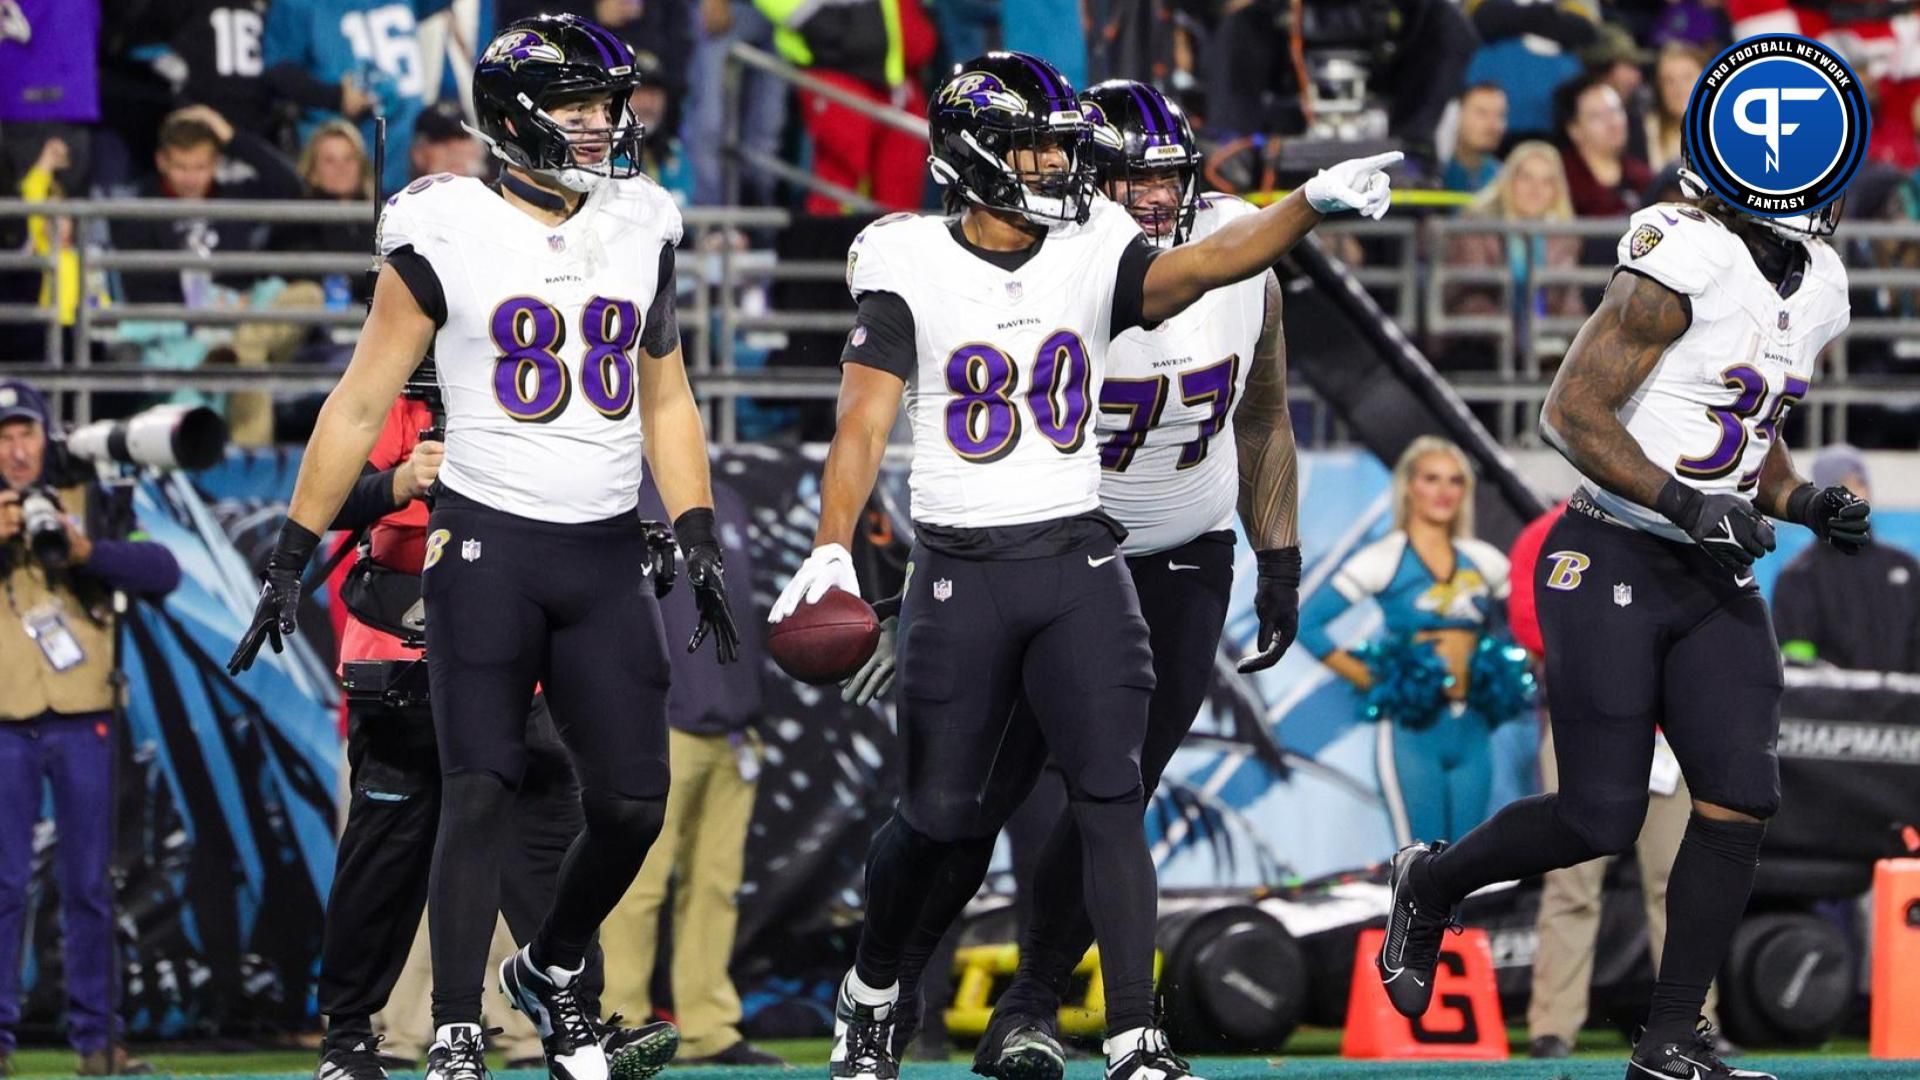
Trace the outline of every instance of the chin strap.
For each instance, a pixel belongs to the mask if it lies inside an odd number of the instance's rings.
[[[499,179],[499,186],[511,191],[515,196],[532,205],[548,212],[565,215],[570,214],[571,208],[563,197],[524,180],[503,169]]]

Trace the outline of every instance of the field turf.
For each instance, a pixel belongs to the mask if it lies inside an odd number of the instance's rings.
[[[1296,1034],[1285,1057],[1197,1058],[1195,1071],[1209,1080],[1359,1080],[1376,1077],[1393,1080],[1615,1080],[1623,1075],[1624,1043],[1616,1034],[1589,1033],[1578,1056],[1568,1060],[1535,1062],[1525,1058],[1524,1032],[1513,1031],[1515,1059],[1504,1062],[1443,1063],[1346,1061],[1337,1057],[1339,1032],[1308,1029]],[[135,1047],[135,1053],[169,1076],[217,1076],[227,1080],[304,1080],[312,1074],[314,1052],[300,1049],[211,1052],[197,1048]],[[1920,1061],[1876,1061],[1866,1058],[1863,1040],[1841,1040],[1816,1052],[1752,1054],[1738,1063],[1775,1072],[1787,1080],[1920,1080]],[[36,1048],[19,1050],[12,1061],[17,1077],[71,1077],[74,1056],[64,1049]],[[795,1073],[824,1077],[828,1042],[815,1039],[761,1043],[796,1065]],[[903,1080],[974,1080],[966,1061],[958,1052],[945,1063],[907,1062],[903,1067]],[[707,1067],[675,1067],[667,1075],[693,1080],[768,1080],[785,1074],[778,1070]],[[1066,1080],[1100,1080],[1102,1074],[1092,1057],[1071,1061]],[[543,1080],[544,1072],[528,1070],[504,1071],[498,1060],[492,1062],[497,1080]]]

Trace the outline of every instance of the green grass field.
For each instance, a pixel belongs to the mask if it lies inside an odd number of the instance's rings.
[[[1617,1034],[1596,1031],[1584,1036],[1580,1055],[1566,1061],[1538,1062],[1525,1059],[1524,1031],[1509,1032],[1516,1058],[1506,1062],[1439,1063],[1346,1061],[1338,1058],[1339,1031],[1306,1028],[1294,1036],[1284,1057],[1209,1058],[1196,1060],[1196,1072],[1210,1080],[1358,1080],[1373,1077],[1412,1080],[1612,1080],[1622,1075],[1625,1043]],[[227,1080],[298,1080],[311,1074],[314,1052],[300,1049],[212,1052],[136,1046],[134,1051],[167,1076],[217,1076]],[[1920,1061],[1874,1061],[1866,1058],[1864,1040],[1839,1040],[1814,1052],[1753,1054],[1739,1063],[1777,1073],[1785,1080],[1920,1080]],[[71,1077],[74,1057],[63,1049],[21,1049],[13,1059],[16,1075],[23,1077]],[[829,1042],[817,1039],[766,1042],[761,1045],[787,1059],[799,1071],[823,1075]],[[907,1062],[903,1080],[974,1080],[966,1062],[958,1052],[945,1063]],[[716,1067],[678,1067],[669,1073],[690,1080],[765,1080],[776,1071]],[[1071,1063],[1067,1080],[1099,1080],[1102,1071],[1091,1057]],[[504,1071],[498,1059],[492,1063],[500,1080],[541,1080],[543,1073],[531,1070]]]

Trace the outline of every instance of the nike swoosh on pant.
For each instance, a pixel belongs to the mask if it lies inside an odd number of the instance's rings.
[[[1117,558],[1116,554],[1098,558],[1087,556],[1087,563],[1089,567],[1096,568],[1103,566]]]

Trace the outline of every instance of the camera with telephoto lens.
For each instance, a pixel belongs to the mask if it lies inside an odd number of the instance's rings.
[[[55,492],[49,488],[35,487],[22,492],[23,535],[33,557],[49,568],[60,569],[67,565],[71,552],[64,511]]]
[[[95,421],[70,430],[63,440],[65,455],[71,459],[93,463],[114,463],[166,470],[201,470],[220,462],[228,441],[227,423],[216,413],[207,407],[171,404],[152,407],[126,419]]]

